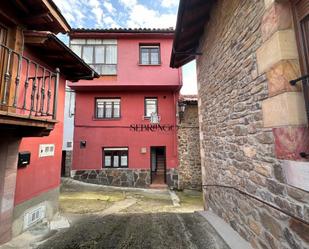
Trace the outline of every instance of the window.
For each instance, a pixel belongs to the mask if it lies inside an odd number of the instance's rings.
[[[157,114],[158,112],[158,107],[157,98],[145,98],[145,116],[147,117],[151,117],[151,114]]]
[[[109,167],[113,168],[117,168],[128,167],[128,148],[103,148],[103,167],[109,168]]]
[[[114,98],[110,99],[96,99],[96,118],[101,119],[105,119],[120,118],[120,99],[118,98]]]
[[[117,75],[117,40],[113,39],[72,39],[70,42],[70,46],[72,50],[101,75]]]
[[[160,60],[160,46],[158,45],[140,45],[140,64],[143,65],[160,65],[161,61]]]

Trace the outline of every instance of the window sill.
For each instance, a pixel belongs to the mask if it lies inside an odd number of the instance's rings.
[[[161,64],[137,64],[140,66],[160,66],[163,64],[159,63]]]
[[[116,121],[121,120],[121,116],[120,118],[92,118],[93,121]]]
[[[111,167],[107,166],[103,166],[102,169],[128,169],[129,167],[128,166],[118,167],[113,167],[109,166]]]
[[[99,74],[99,76],[114,76],[114,77],[118,75],[116,74]]]

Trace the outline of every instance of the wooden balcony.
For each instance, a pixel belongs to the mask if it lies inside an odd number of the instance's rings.
[[[53,71],[13,50],[0,43],[0,129],[16,129],[21,136],[44,136],[49,134],[57,122],[57,103],[58,97],[59,69]]]

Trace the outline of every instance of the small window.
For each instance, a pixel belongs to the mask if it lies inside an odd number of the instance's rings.
[[[116,98],[114,99],[96,99],[96,118],[101,119],[107,119],[120,118],[120,99]]]
[[[157,98],[145,98],[145,116],[147,117],[151,117],[152,114],[157,114],[158,112],[158,105]]]
[[[103,151],[103,167],[108,168],[127,168],[128,166],[128,148],[104,148]]]
[[[143,65],[159,65],[161,64],[160,57],[160,46],[158,45],[140,45],[140,64]]]

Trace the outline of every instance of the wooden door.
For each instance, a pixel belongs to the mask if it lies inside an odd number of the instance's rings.
[[[296,1],[292,1],[295,23],[295,27],[297,39],[299,53],[300,57],[300,61],[302,73],[304,75],[308,75],[309,73],[309,0],[294,0]]]
[[[304,94],[305,102],[306,107],[307,119],[309,119],[309,0],[292,0],[292,2],[296,35],[299,54],[299,59],[302,73],[301,77],[294,82],[301,81],[302,83],[303,90]]]

